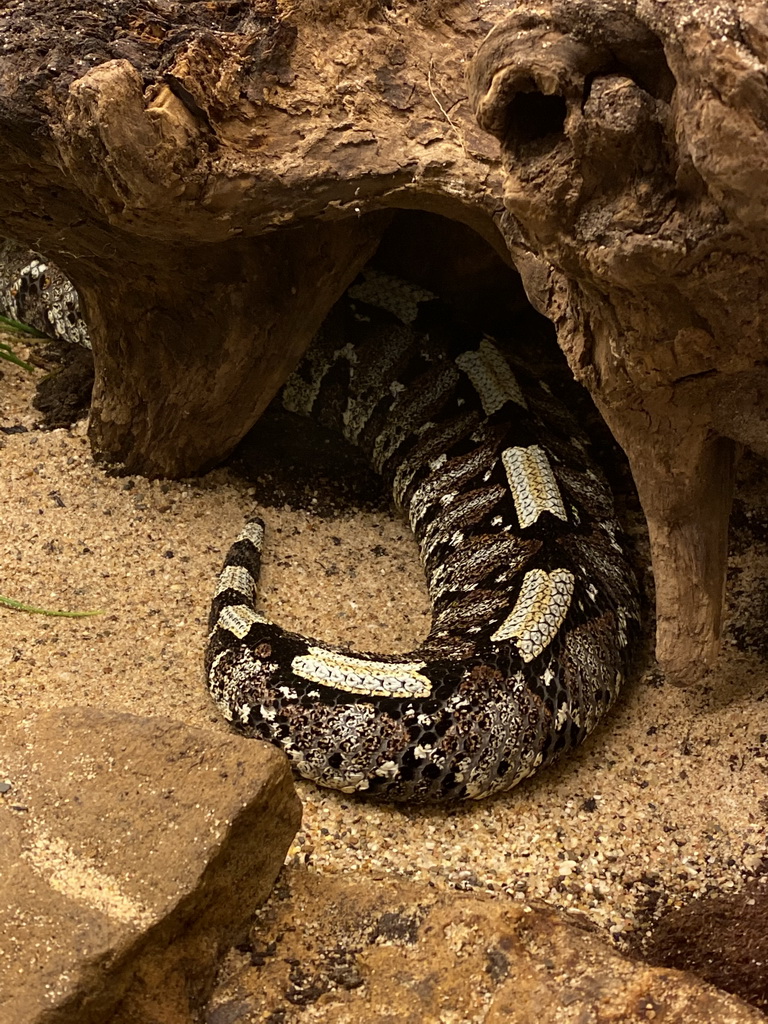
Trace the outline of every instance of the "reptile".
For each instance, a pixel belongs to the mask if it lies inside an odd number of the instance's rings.
[[[583,740],[612,705],[627,672],[638,627],[637,584],[624,550],[608,484],[590,457],[589,442],[573,416],[521,355],[464,321],[430,291],[373,269],[363,273],[334,308],[280,397],[286,410],[315,418],[359,447],[391,490],[395,506],[408,520],[418,542],[432,605],[432,626],[419,648],[398,656],[353,651],[285,630],[258,611],[257,590],[265,522],[251,518],[227,554],[211,610],[205,668],[212,697],[234,728],[282,747],[297,773],[322,785],[383,800],[417,802],[485,797],[508,789]]]
[[[397,656],[355,651],[285,630],[258,611],[257,591],[265,525],[260,517],[249,519],[227,553],[212,603],[205,659],[207,682],[213,699],[234,729],[280,746],[297,773],[321,785],[382,800],[420,802],[483,798],[509,789],[582,742],[613,704],[626,676],[640,627],[637,583],[622,544],[611,492],[590,451],[590,442],[574,416],[539,375],[534,360],[510,339],[497,340],[463,319],[431,291],[369,267],[337,303],[279,397],[286,410],[317,419],[358,447],[390,488],[396,508],[407,518],[418,543],[432,605],[432,628],[417,649]],[[9,271],[0,252],[0,302],[15,319],[25,319],[25,304],[50,333],[84,344],[88,337],[71,284],[39,257]]]

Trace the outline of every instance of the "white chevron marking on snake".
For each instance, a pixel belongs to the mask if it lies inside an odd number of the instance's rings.
[[[431,691],[431,681],[418,671],[426,666],[424,662],[413,662],[395,663],[366,660],[316,647],[309,647],[308,654],[294,657],[291,667],[294,674],[308,680],[349,692],[374,696],[409,697],[427,697]]]
[[[434,293],[379,271],[367,269],[363,272],[364,280],[348,289],[348,295],[353,299],[357,299],[391,312],[406,324],[410,324],[417,318],[420,302],[437,298]]]
[[[504,356],[488,339],[484,337],[477,350],[469,350],[456,357],[455,362],[464,373],[468,376],[480,399],[484,412],[489,416],[502,408],[507,401],[512,401],[526,409],[527,404],[517,381]]]
[[[541,514],[546,511],[567,522],[568,518],[559,489],[546,454],[540,446],[535,445],[528,447],[513,447],[504,450],[501,456],[512,494],[521,528],[525,528],[536,522]]]
[[[236,591],[251,601],[255,598],[256,588],[255,583],[251,574],[245,567],[237,565],[227,565],[220,574],[215,596],[217,597],[226,590],[231,589]]]
[[[246,541],[250,542],[256,549],[260,551],[262,547],[264,535],[264,529],[260,522],[249,521],[236,537],[235,543]]]
[[[526,574],[516,603],[510,614],[491,637],[492,641],[515,639],[520,654],[525,662],[529,662],[539,655],[551,642],[562,624],[570,606],[576,577],[566,569],[556,569],[549,573],[540,569],[533,569]]]
[[[217,626],[222,628],[235,635],[239,640],[246,637],[252,625],[256,623],[264,624],[270,621],[266,618],[245,605],[230,605],[223,608],[218,617]]]

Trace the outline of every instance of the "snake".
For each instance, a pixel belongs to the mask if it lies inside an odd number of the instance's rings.
[[[591,455],[589,440],[574,417],[516,346],[505,345],[464,320],[430,290],[372,268],[365,271],[335,306],[300,364],[282,389],[281,402],[287,411],[314,418],[358,447],[391,491],[395,507],[406,517],[417,540],[432,607],[431,629],[417,649],[398,656],[354,651],[287,631],[259,611],[257,593],[265,526],[261,517],[250,518],[226,555],[211,609],[206,664],[209,691],[226,718],[238,731],[268,740],[285,751],[297,773],[323,786],[387,801],[418,803],[486,797],[509,789],[584,740],[613,704],[629,669],[639,621],[637,583],[624,547],[610,488]]]
[[[418,545],[433,611],[428,635],[414,650],[397,655],[358,651],[286,630],[259,611],[258,586],[266,526],[259,515],[248,519],[226,555],[212,601],[204,663],[209,692],[225,719],[239,732],[282,748],[296,773],[318,785],[378,800],[413,804],[485,798],[508,790],[583,742],[614,704],[630,668],[639,630],[639,591],[616,516],[613,495],[577,416],[541,376],[527,346],[485,333],[429,289],[368,266],[335,305],[277,399],[290,413],[311,417],[355,445],[391,491],[394,505],[409,523]],[[40,256],[9,269],[0,252],[0,304],[23,320],[26,302],[50,333],[84,344],[88,339],[73,287]]]

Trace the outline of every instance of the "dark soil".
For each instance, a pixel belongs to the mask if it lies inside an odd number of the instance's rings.
[[[768,891],[765,876],[753,883],[741,893],[712,895],[692,901],[683,907],[667,912],[656,925],[651,936],[637,952],[654,965],[691,971],[717,987],[734,994],[762,1010],[768,1010]]]
[[[314,422],[287,412],[274,401],[234,451],[231,462],[235,469],[254,484],[256,500],[263,505],[275,507],[286,505],[295,509],[307,509],[320,516],[332,517],[340,512],[355,509],[378,511],[391,507],[391,497],[383,486],[381,479],[371,468],[362,453],[336,433],[327,430]]]
[[[42,353],[42,364],[51,371],[38,384],[33,406],[43,414],[42,425],[50,429],[69,427],[87,414],[89,410],[94,377],[93,356],[89,349],[63,341],[52,341]]]

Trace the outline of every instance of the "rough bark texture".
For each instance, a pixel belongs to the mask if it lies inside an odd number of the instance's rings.
[[[427,208],[470,222],[502,252],[506,247],[491,218],[501,205],[495,142],[477,129],[467,101],[463,64],[489,29],[473,5],[449,4],[441,21],[428,4],[407,4],[395,14],[385,4],[334,5],[255,3],[94,2],[86,13],[67,0],[15,0],[0,25],[7,42],[0,64],[0,134],[6,153],[0,177],[0,211],[4,232],[55,259],[79,290],[92,334],[96,368],[90,435],[97,452],[131,470],[153,475],[187,475],[220,460],[252,425],[303,352],[324,316],[374,250],[392,206]]]
[[[685,682],[713,660],[718,647],[734,464],[740,442],[766,455],[765,403],[766,233],[768,226],[768,86],[765,63],[768,52],[768,18],[764,7],[746,2],[718,4],[554,0],[521,6],[491,33],[473,61],[470,88],[480,123],[500,138],[504,160],[505,204],[511,216],[503,227],[532,301],[557,325],[559,341],[576,375],[586,384],[629,457],[649,526],[657,591],[657,656],[669,675]]]
[[[521,272],[530,299],[555,323],[562,348],[630,458],[651,533],[657,595],[659,659],[672,677],[688,682],[717,652],[733,469],[740,443],[768,453],[763,411],[768,384],[764,348],[768,139],[768,17],[763,6],[744,0],[710,4],[689,0],[501,0],[365,2],[94,0],[85,12],[71,0],[10,0],[1,16],[0,91],[0,213],[5,232],[57,261],[81,292],[93,337],[96,369],[91,436],[96,452],[134,472],[173,476],[200,470],[225,455],[252,424],[303,351],[326,311],[371,254],[394,207],[431,211],[468,224]]]

